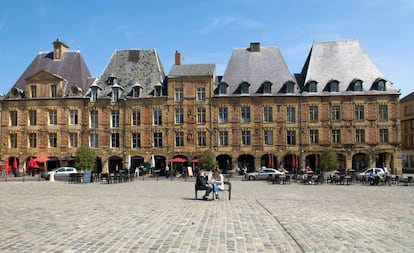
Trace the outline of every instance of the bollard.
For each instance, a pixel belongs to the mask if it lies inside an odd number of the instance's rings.
[[[49,180],[50,182],[54,182],[55,181],[53,172],[52,174],[49,175]]]

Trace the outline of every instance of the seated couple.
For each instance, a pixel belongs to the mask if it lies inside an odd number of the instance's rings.
[[[207,190],[206,191],[203,197],[203,200],[208,200],[208,197],[212,190],[214,190],[213,191],[215,195],[215,199],[219,199],[220,198],[218,192],[218,191],[223,190],[224,190],[224,178],[222,174],[220,169],[216,168],[213,175],[211,180],[209,180],[204,170],[200,170],[200,171],[197,177],[197,182],[196,182],[199,188],[203,189]]]

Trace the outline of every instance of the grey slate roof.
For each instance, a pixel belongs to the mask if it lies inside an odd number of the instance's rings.
[[[400,94],[392,84],[378,69],[357,41],[353,40],[347,41],[339,41],[317,42],[313,43],[311,50],[305,63],[300,76],[298,80],[302,86],[306,85],[309,81],[317,81],[317,92],[303,92],[304,95],[333,95],[328,91],[323,91],[325,87],[331,80],[335,80],[339,81],[339,92],[334,92],[339,95],[352,95],[395,94]],[[386,91],[370,90],[373,84],[377,79],[382,79],[386,81]],[[363,91],[352,91],[348,90],[349,85],[356,79],[360,79],[363,83]]]
[[[102,75],[96,83],[101,89],[99,93],[99,97],[110,97],[112,90],[112,85],[107,84],[108,77],[113,76],[117,77],[117,83],[122,89],[122,97],[127,97],[131,92],[133,86],[138,85],[142,87],[141,97],[152,97],[152,93],[154,90],[155,85],[164,84],[165,74],[156,51],[155,49],[139,50],[141,49],[135,49],[133,50],[115,50]]]
[[[61,77],[66,81],[64,87],[64,94],[65,96],[70,88],[75,85],[83,91],[79,95],[83,95],[88,89],[95,79],[91,75],[79,51],[65,51],[61,60],[53,60],[53,51],[51,52],[47,52],[39,53],[13,86],[11,90],[14,88],[25,90],[26,86],[26,79],[41,71],[46,71],[57,76]]]
[[[189,77],[206,76],[215,75],[215,64],[186,64],[184,65],[174,65],[171,70],[168,76],[171,77]]]
[[[274,95],[278,94],[284,84],[290,81],[291,82],[295,83],[295,94],[299,94],[300,91],[297,86],[295,77],[290,73],[286,64],[278,48],[274,47],[261,47],[259,52],[254,52],[247,48],[242,48],[234,49],[221,81],[228,85],[229,94],[234,94],[242,82],[247,82],[251,85],[249,91],[251,95],[256,93],[264,82],[272,82],[272,94]]]

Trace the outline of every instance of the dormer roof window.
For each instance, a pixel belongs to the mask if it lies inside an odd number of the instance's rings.
[[[328,85],[327,90],[330,92],[339,92],[339,82],[336,80],[332,80],[328,83],[327,87]]]
[[[317,82],[315,81],[309,81],[307,85],[307,88],[308,92],[317,92]]]
[[[133,97],[137,98],[141,96],[142,85],[138,83],[137,83],[133,85],[132,90],[132,97]]]
[[[247,82],[242,82],[240,85],[240,94],[243,95],[247,95],[249,94],[249,90],[250,84]]]
[[[386,91],[386,81],[384,79],[380,78],[378,78],[374,83],[371,89],[373,90],[382,91]]]
[[[281,92],[293,94],[291,93],[294,93],[295,85],[295,83],[291,81],[287,81],[289,82],[286,82],[282,88]]]
[[[112,91],[111,98],[112,102],[118,102],[118,99],[119,101],[121,91],[123,88],[119,85],[118,84],[116,79],[114,79],[114,82],[112,86]]]
[[[227,95],[228,93],[228,84],[226,83],[220,83],[218,87],[218,94],[221,95]]]
[[[272,83],[268,81],[264,82],[262,86],[263,90],[262,93],[265,94],[271,94],[272,92]]]
[[[352,88],[351,86],[351,90],[356,91],[363,91],[363,85],[362,80],[358,79],[355,79],[351,84]]]
[[[154,95],[155,97],[159,97],[162,96],[162,84],[160,83],[158,83],[154,85]]]
[[[117,80],[117,77],[113,74],[111,73],[109,77],[108,77],[106,82],[108,86],[109,85],[113,85]]]

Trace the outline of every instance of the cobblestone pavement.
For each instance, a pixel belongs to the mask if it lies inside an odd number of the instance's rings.
[[[414,216],[412,216],[414,191],[414,186],[370,186],[357,184],[353,185],[302,185],[294,183],[287,185],[275,185],[262,181],[243,181],[239,178],[232,178],[232,197],[229,202],[227,192],[221,193],[221,199],[217,201],[194,200],[194,180],[158,180],[147,178],[127,183],[111,184],[69,184],[65,182],[31,181],[0,181],[0,252],[207,252],[414,252]]]

